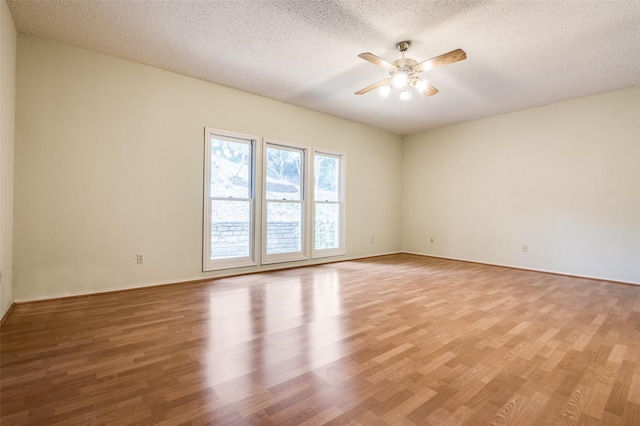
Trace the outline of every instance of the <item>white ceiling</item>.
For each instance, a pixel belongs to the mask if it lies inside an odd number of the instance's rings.
[[[57,0],[29,1],[7,0],[18,31],[41,36],[312,109],[398,133],[405,134],[640,84],[640,0],[459,1],[311,0],[276,1],[270,0],[198,1],[63,1]],[[421,61],[458,48],[467,52],[467,60],[422,73],[440,92],[431,98],[416,94],[408,101],[400,101],[397,96],[384,99],[375,91],[357,97],[353,92],[389,76],[385,70],[357,57],[360,52],[371,52],[390,62],[400,57],[395,43],[405,40],[412,41],[407,56]]]

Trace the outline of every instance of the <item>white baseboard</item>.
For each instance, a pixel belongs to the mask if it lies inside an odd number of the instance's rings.
[[[15,303],[13,300],[2,313],[0,316],[0,328],[4,323],[7,318],[8,318],[9,314],[15,305]]]
[[[609,282],[640,286],[640,282],[631,282],[616,280],[609,278],[567,273],[560,271],[530,268],[513,265],[480,261],[471,259],[451,257],[408,251],[393,251],[356,256],[339,256],[330,258],[312,259],[302,263],[282,264],[262,265],[258,269],[238,271],[234,270],[218,271],[212,275],[134,284],[101,290],[73,292],[26,299],[15,299],[11,305],[4,311],[0,317],[3,321],[14,305],[19,304],[65,298],[76,297],[138,289],[142,288],[217,279],[265,272],[341,262],[403,253],[420,256],[488,265],[528,271],[544,273]]]
[[[451,257],[408,251],[403,251],[403,253],[428,257],[472,263],[516,269],[521,270],[551,274],[579,278],[623,284],[640,286],[640,282],[623,281],[611,278],[591,276],[565,272],[559,271],[524,267],[507,264],[496,263],[460,258]]]
[[[133,284],[125,286],[114,287],[102,290],[84,291],[65,293],[25,299],[15,299],[13,304],[22,304],[26,303],[50,300],[84,296],[130,290],[158,286],[201,281],[212,280],[237,276],[253,274],[278,270],[290,269],[323,264],[327,264],[368,258],[403,253],[399,251],[379,253],[356,256],[340,256],[306,260],[303,263],[297,262],[262,265],[255,269],[249,270],[235,270],[231,269],[227,270],[216,271],[210,275],[161,281]]]

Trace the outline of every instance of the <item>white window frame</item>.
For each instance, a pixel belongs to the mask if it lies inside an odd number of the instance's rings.
[[[310,162],[312,166],[310,175],[312,199],[311,206],[312,212],[309,226],[311,230],[311,235],[310,242],[312,259],[337,256],[342,256],[346,254],[345,237],[345,232],[346,204],[345,200],[346,178],[346,154],[342,152],[322,149],[313,149],[313,157]],[[315,249],[315,228],[316,204],[335,204],[339,206],[339,247],[330,249]],[[315,160],[316,156],[321,156],[334,157],[340,159],[339,170],[339,194],[338,201],[334,202],[325,200],[318,200],[315,191]]]
[[[262,220],[261,224],[262,232],[261,257],[261,264],[270,264],[305,260],[309,259],[308,224],[308,177],[310,168],[309,165],[309,151],[308,147],[300,145],[264,138],[262,149],[263,154],[262,167]],[[280,202],[284,200],[273,200],[267,199],[267,169],[266,162],[268,161],[267,146],[273,146],[279,149],[301,151],[302,155],[301,164],[301,201],[290,201],[291,203],[301,203],[301,223],[300,236],[301,240],[300,251],[288,253],[267,254],[267,208],[269,201]]]
[[[232,132],[211,128],[205,128],[205,155],[204,174],[203,237],[203,271],[211,271],[225,269],[255,266],[259,263],[256,247],[260,243],[256,226],[256,213],[259,207],[256,196],[258,184],[256,166],[259,160],[259,138],[255,136]],[[211,259],[211,207],[214,197],[211,196],[211,137],[238,142],[249,143],[251,155],[250,174],[250,191],[249,198],[236,200],[250,202],[250,223],[249,256],[224,259]]]

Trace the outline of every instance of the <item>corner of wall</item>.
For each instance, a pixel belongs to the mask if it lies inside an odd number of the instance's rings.
[[[0,319],[4,320],[13,302],[13,199],[14,163],[15,117],[15,83],[17,32],[7,4],[5,0],[0,0],[0,141],[0,269],[2,274],[0,278]]]

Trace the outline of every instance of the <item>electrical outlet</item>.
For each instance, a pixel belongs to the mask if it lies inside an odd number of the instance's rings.
[[[139,264],[143,264],[144,262],[144,255],[142,254],[137,254],[137,263]]]
[[[523,245],[522,248],[522,252],[526,252],[528,251],[528,247],[527,245]]]

